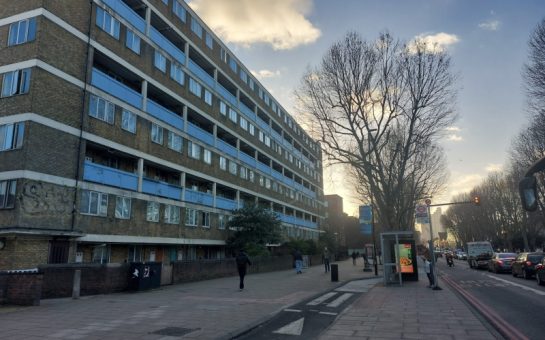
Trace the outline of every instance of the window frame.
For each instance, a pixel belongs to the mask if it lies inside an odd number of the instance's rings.
[[[137,121],[137,117],[135,113],[126,109],[123,108],[122,111],[121,127],[122,129],[131,133],[136,134]]]
[[[0,209],[11,209],[15,207],[17,184],[17,180],[11,179],[13,180],[8,180],[0,181]]]
[[[163,145],[164,139],[164,128],[155,123],[151,123],[150,136],[151,141],[156,144]],[[158,137],[158,141],[156,137],[155,139],[154,136]]]
[[[166,74],[166,56],[160,51],[156,49],[155,48],[154,55],[154,59],[153,63],[155,68],[162,72]]]
[[[8,47],[20,45],[34,40],[36,35],[36,17],[34,17],[11,23],[9,27],[8,40]],[[24,35],[20,41],[21,35],[21,26],[24,22]]]
[[[191,226],[195,227],[198,225],[197,216],[197,210],[195,209],[190,208],[186,208],[185,215],[185,219],[184,224],[187,226]]]
[[[180,135],[172,131],[168,130],[167,131],[167,147],[171,149],[180,153],[182,153],[183,149],[183,137]]]
[[[90,101],[89,116],[105,122],[112,125],[115,123],[115,104],[101,97],[91,94]],[[102,108],[101,109],[101,104],[102,100],[104,103],[103,108],[105,112],[100,112]],[[97,103],[93,106],[93,102]]]
[[[17,123],[0,125],[0,152],[18,149],[22,148],[23,144],[25,122],[19,122]]]
[[[80,203],[80,214],[94,216],[103,217],[107,217],[109,194],[91,190],[82,190],[81,194]],[[87,194],[89,195],[87,202],[87,207],[88,209],[84,211],[82,205],[85,201],[83,196]],[[91,196],[96,196],[95,203],[96,201],[96,213],[93,213],[93,197]]]
[[[160,202],[149,201],[147,202],[146,217],[146,221],[151,222],[158,223],[160,220]]]
[[[127,29],[125,45],[126,47],[138,55],[140,55],[141,51],[141,38],[132,30],[128,28]]]
[[[119,40],[120,30],[120,22],[104,9],[100,7],[97,7],[96,17],[95,24],[105,32],[117,40]],[[107,27],[109,22],[109,27]]]
[[[116,196],[116,201],[115,212],[114,216],[118,219],[130,219],[131,215],[132,201],[130,197],[122,196]]]
[[[30,90],[31,70],[30,68],[26,68],[7,72],[2,74],[3,77],[2,82],[2,90],[0,96],[0,98],[5,98],[17,95],[27,94]]]
[[[180,222],[180,208],[179,206],[166,204],[165,206],[164,215],[164,222],[167,224],[179,224]]]

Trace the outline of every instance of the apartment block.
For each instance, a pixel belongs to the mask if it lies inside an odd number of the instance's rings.
[[[0,9],[0,250],[0,269],[30,268],[42,263],[163,261],[222,258],[226,256],[225,241],[232,231],[225,229],[232,211],[245,205],[258,205],[277,212],[285,238],[317,239],[324,216],[324,202],[320,145],[314,141],[202,20],[181,0],[30,0],[5,2]]]

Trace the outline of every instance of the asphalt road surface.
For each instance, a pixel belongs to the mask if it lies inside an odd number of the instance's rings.
[[[372,279],[355,280],[331,291],[324,292],[305,301],[285,309],[271,319],[237,338],[239,339],[314,339],[332,323],[340,312],[353,303],[356,298],[370,289],[376,284],[382,281],[382,278],[370,278]]]
[[[515,329],[530,339],[545,339],[545,287],[537,285],[535,278],[528,280],[513,277],[510,273],[495,274],[484,270],[470,269],[466,261],[455,260],[455,267],[448,267],[444,258],[438,258],[438,269],[440,274],[455,282],[459,287],[469,293],[479,301],[496,313]],[[447,284],[440,279],[439,284]]]

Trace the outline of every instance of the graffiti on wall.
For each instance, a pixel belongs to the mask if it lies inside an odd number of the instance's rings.
[[[25,212],[32,215],[48,213],[63,214],[63,213],[70,214],[73,197],[74,193],[74,189],[52,184],[40,182],[26,181],[23,186],[19,199],[22,207]]]

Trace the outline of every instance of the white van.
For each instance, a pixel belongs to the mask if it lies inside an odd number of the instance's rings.
[[[470,268],[487,268],[489,260],[493,257],[494,252],[490,242],[486,241],[482,241],[478,242],[467,242],[466,248],[468,256],[467,258]]]

